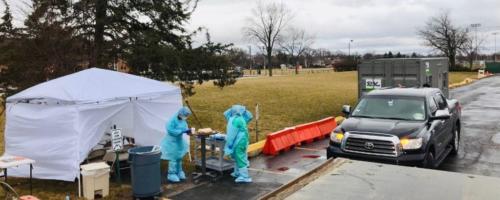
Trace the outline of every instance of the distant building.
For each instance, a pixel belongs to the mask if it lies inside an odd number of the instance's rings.
[[[476,70],[482,68],[486,67],[485,66],[485,61],[483,60],[476,60],[475,62],[474,60],[471,68],[469,61],[462,61],[461,64],[463,67],[473,70]]]
[[[496,62],[500,62],[500,54],[496,54],[494,57],[494,61]]]
[[[127,73],[129,73],[131,70],[126,61],[122,59],[117,59],[116,62],[112,63],[109,63],[108,66],[109,69],[112,69],[116,71]]]

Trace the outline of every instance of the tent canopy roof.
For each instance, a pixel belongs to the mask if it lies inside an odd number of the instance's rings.
[[[101,101],[124,98],[135,97],[141,97],[151,95],[165,94],[174,93],[180,90],[177,86],[163,82],[142,77],[115,71],[96,68],[91,68],[42,83],[27,89],[7,98],[7,102],[13,102],[34,99],[45,99],[68,102],[82,102]]]

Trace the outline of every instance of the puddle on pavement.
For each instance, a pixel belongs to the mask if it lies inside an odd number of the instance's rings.
[[[281,167],[276,170],[281,171],[286,171],[290,169],[287,167]]]
[[[319,155],[305,155],[301,157],[306,158],[314,158],[312,159],[318,158],[321,156]]]

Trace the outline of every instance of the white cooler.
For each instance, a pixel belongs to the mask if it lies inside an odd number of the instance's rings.
[[[109,195],[109,179],[110,167],[104,162],[100,162],[98,163],[94,163],[83,165],[81,165],[82,182],[83,190],[83,196],[88,199],[93,200],[97,194],[104,197]]]

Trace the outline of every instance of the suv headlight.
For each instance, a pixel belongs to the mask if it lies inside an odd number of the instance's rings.
[[[331,135],[330,136],[330,140],[333,142],[337,143],[341,143],[343,138],[344,138],[344,133],[342,132],[338,132],[332,131]]]
[[[413,139],[403,138],[404,139],[400,139],[400,143],[403,149],[408,150],[414,149],[418,149],[422,147],[422,138],[417,138]]]

